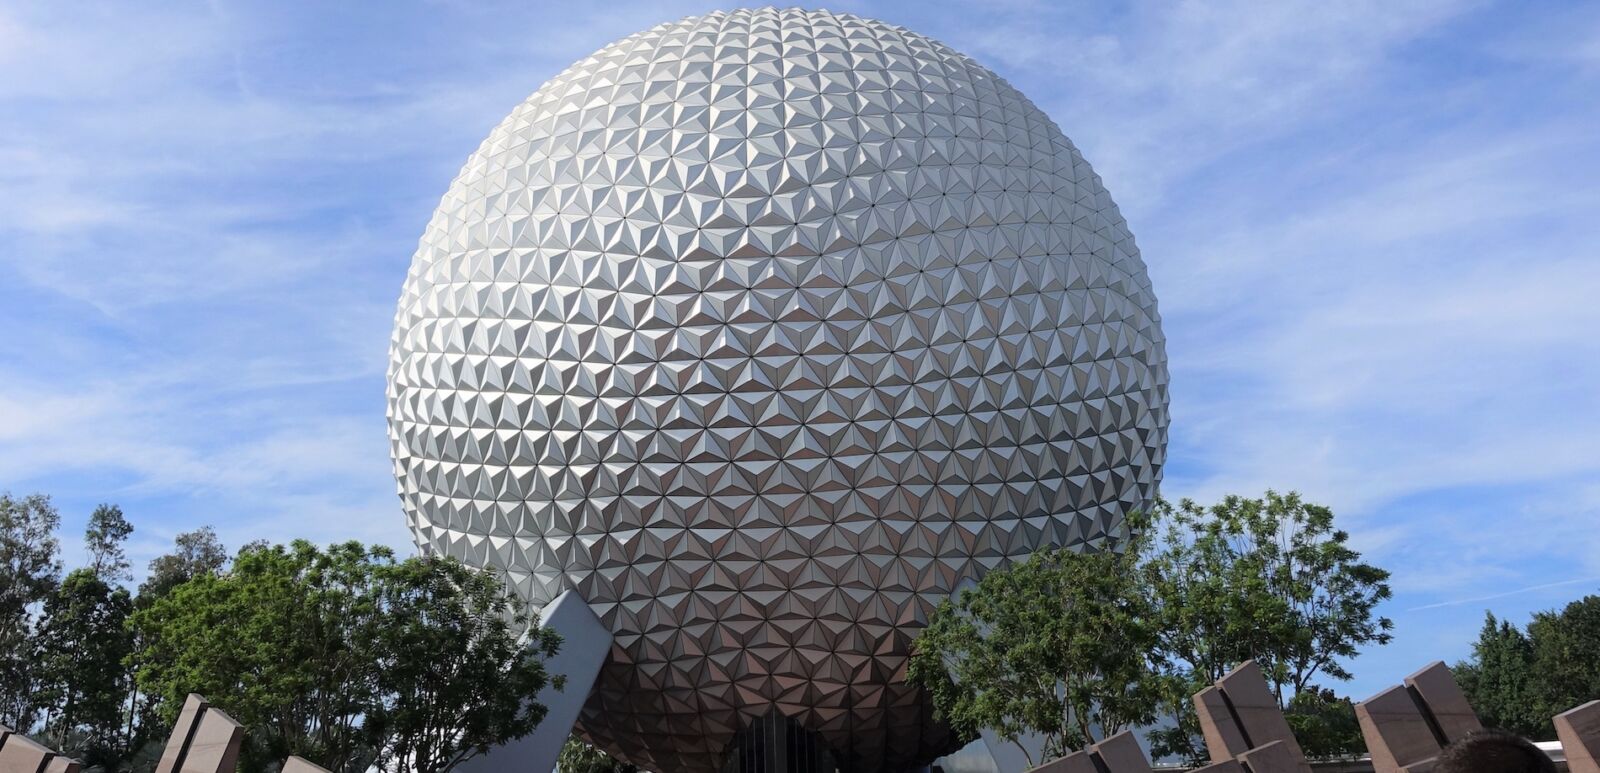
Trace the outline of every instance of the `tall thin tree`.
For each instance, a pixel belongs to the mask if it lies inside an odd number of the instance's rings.
[[[40,711],[38,671],[35,661],[37,613],[44,600],[51,596],[59,581],[61,570],[55,533],[61,518],[47,496],[37,494],[20,498],[0,492],[0,723],[21,731],[31,730]]]
[[[91,514],[85,536],[85,542],[90,561],[88,568],[93,574],[108,583],[131,579],[130,566],[124,546],[126,541],[133,531],[133,527],[124,516],[120,507],[112,504],[100,504]]]

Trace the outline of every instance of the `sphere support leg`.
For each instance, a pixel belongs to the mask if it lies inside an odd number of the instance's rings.
[[[551,685],[542,690],[535,699],[547,707],[547,714],[533,732],[522,738],[494,748],[463,763],[456,769],[465,773],[549,773],[554,769],[560,751],[567,739],[609,653],[613,637],[583,599],[570,590],[563,593],[543,609],[540,625],[554,630],[562,636],[560,646],[556,654],[545,663],[550,676],[562,675],[566,677],[565,690],[557,690]]]

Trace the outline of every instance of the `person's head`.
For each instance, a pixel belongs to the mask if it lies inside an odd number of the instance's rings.
[[[1500,730],[1482,730],[1448,745],[1440,753],[1433,773],[1556,773],[1556,767],[1547,754],[1522,737]]]

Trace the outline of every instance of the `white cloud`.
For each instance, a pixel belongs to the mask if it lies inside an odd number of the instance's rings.
[[[1412,491],[1469,483],[1516,482],[1600,471],[1600,431],[1600,399],[1586,385],[1600,375],[1600,346],[1585,332],[1600,328],[1600,308],[1588,301],[1600,292],[1600,269],[1585,234],[1554,233],[1537,222],[1551,214],[1583,210],[1600,201],[1590,192],[1543,194],[1550,184],[1537,169],[1574,145],[1560,142],[1456,157],[1421,157],[1410,165],[1391,164],[1388,176],[1322,201],[1311,200],[1290,220],[1255,228],[1239,225],[1210,234],[1165,286],[1164,305],[1174,328],[1175,374],[1225,385],[1198,394],[1175,389],[1177,418],[1208,453],[1216,477],[1229,482],[1275,476],[1307,482],[1359,508]],[[1182,333],[1184,321],[1221,315],[1233,321],[1199,335]],[[1528,234],[1499,244],[1501,231]]]
[[[4,361],[0,361],[0,487],[53,490],[61,497],[129,502],[145,554],[165,549],[172,535],[211,521],[232,547],[254,538],[372,538],[403,546],[407,542],[387,458],[380,385],[389,324],[404,268],[427,214],[460,161],[503,113],[561,66],[636,25],[637,9],[616,6],[551,17],[541,8],[394,9],[427,16],[428,25],[363,42],[356,28],[336,33],[341,48],[317,48],[306,37],[324,32],[345,10],[225,4],[151,9],[111,4],[62,14],[49,7],[0,10],[0,221],[0,279],[20,302],[0,308]],[[379,65],[411,55],[391,44],[426,42],[440,19],[490,30],[510,29],[518,16],[544,16],[536,43],[524,35],[428,51],[429,66],[396,73]],[[333,67],[296,60],[298,53],[340,61]],[[67,533],[83,517],[69,507]],[[364,55],[337,60],[364,45]]]
[[[1397,4],[1372,1],[1347,3],[1287,2],[1263,4],[1241,0],[1234,2],[1147,3],[1090,14],[1082,5],[1044,5],[963,28],[951,40],[983,61],[996,63],[1057,120],[1109,181],[1120,204],[1136,211],[1162,202],[1173,185],[1229,154],[1338,116],[1351,102],[1367,97],[1374,71],[1390,63],[1395,49],[1433,31],[1475,4],[1450,0]]]

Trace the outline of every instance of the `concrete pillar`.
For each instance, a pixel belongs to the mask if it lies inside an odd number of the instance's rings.
[[[540,625],[554,630],[563,637],[558,652],[545,665],[550,675],[563,674],[567,678],[564,690],[547,687],[535,698],[547,708],[547,714],[534,731],[523,738],[494,748],[465,762],[456,769],[464,773],[551,773],[560,751],[567,739],[610,651],[613,636],[583,599],[573,590],[561,594],[543,609]]]

